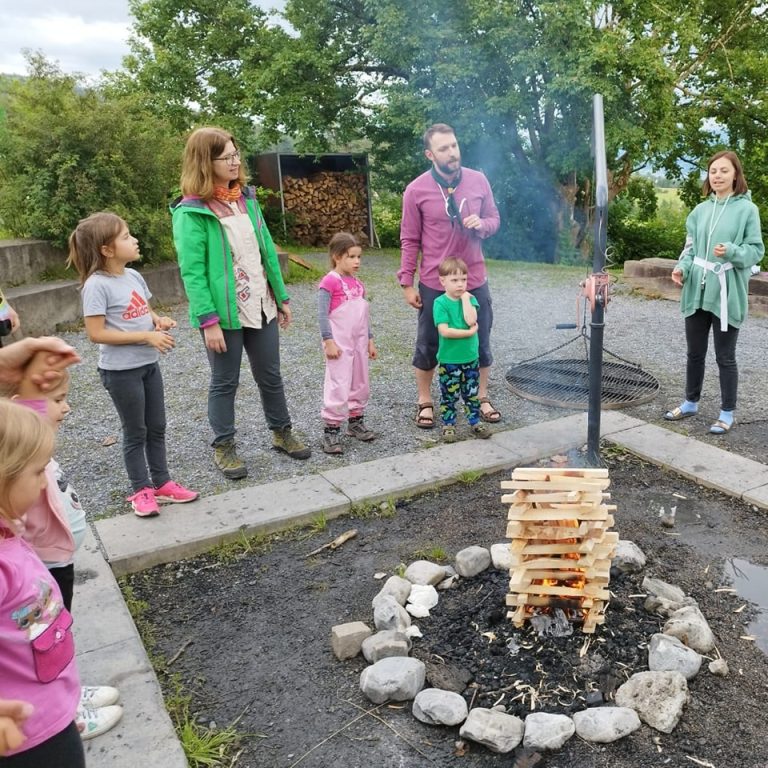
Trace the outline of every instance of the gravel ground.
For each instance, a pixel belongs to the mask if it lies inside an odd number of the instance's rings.
[[[438,430],[418,430],[413,423],[416,397],[410,360],[415,328],[415,311],[405,304],[394,279],[398,257],[384,252],[368,252],[364,257],[361,276],[368,288],[379,359],[371,363],[371,400],[365,420],[379,437],[369,444],[346,440],[344,457],[330,457],[320,451],[323,363],[316,321],[314,284],[289,285],[295,321],[282,338],[282,368],[293,425],[310,443],[314,451],[309,461],[296,461],[270,450],[271,436],[265,424],[258,393],[245,365],[237,402],[238,448],[250,471],[246,481],[226,481],[213,465],[206,411],[208,367],[199,334],[189,326],[185,304],[167,310],[179,323],[176,348],[161,361],[166,391],[169,463],[173,478],[210,496],[243,484],[258,484],[431,447],[438,438]],[[576,331],[554,329],[557,322],[573,322],[579,281],[588,273],[585,268],[538,266],[496,261],[488,263],[495,313],[493,348],[496,361],[491,374],[491,397],[504,416],[499,429],[515,428],[564,416],[570,411],[527,401],[513,394],[503,379],[508,366],[550,350],[576,335]],[[92,519],[130,512],[124,498],[130,491],[122,462],[119,419],[96,374],[97,348],[80,332],[61,335],[83,355],[84,363],[73,370],[70,398],[73,412],[61,431],[58,459],[70,474]],[[682,322],[676,302],[641,298],[617,282],[606,316],[605,347],[616,355],[637,362],[660,379],[661,394],[649,403],[624,409],[628,415],[660,423],[662,411],[679,403],[683,388],[685,351]],[[739,424],[727,437],[714,439],[705,431],[720,409],[715,360],[710,358],[701,409],[704,418],[686,420],[674,428],[761,461],[767,444],[763,434],[768,413],[761,396],[765,389],[765,340],[768,318],[750,318],[742,330],[738,353],[741,373]],[[579,340],[555,355],[580,359],[585,349]],[[305,257],[325,270],[324,253]]]

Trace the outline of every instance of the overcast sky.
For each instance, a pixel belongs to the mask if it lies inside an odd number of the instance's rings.
[[[0,0],[0,74],[25,74],[27,70],[22,49],[41,51],[49,60],[56,61],[64,72],[79,72],[98,77],[101,70],[114,70],[120,67],[123,56],[128,53],[127,41],[131,25],[127,0]],[[265,0],[256,4],[268,8],[282,5],[281,0]]]

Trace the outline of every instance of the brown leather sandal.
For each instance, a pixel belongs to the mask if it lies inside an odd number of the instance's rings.
[[[417,427],[423,429],[431,429],[435,427],[434,412],[434,406],[432,402],[417,403],[417,411],[415,421]],[[428,409],[432,409],[432,416],[427,417],[427,416],[422,415],[424,411]]]
[[[488,404],[492,407],[490,411],[484,412],[481,406],[480,417],[485,423],[498,423],[501,419],[501,414],[493,405],[488,397],[484,397],[479,399],[480,404]]]

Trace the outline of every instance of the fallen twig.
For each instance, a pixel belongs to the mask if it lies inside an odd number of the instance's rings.
[[[188,638],[170,659],[166,662],[166,666],[170,666],[183,654],[187,647],[195,641],[191,638]]]
[[[684,755],[685,758],[692,762],[705,768],[717,768],[713,763],[696,758],[688,755]]]
[[[352,529],[345,532],[332,541],[321,546],[306,555],[305,558],[313,556],[327,549],[335,550],[347,541],[357,536],[357,529]]]
[[[288,767],[290,768],[294,768],[315,750],[329,741],[359,720],[381,708],[385,704],[380,704],[370,710],[365,710],[360,714],[345,724],[306,752]],[[355,704],[358,709],[363,709]]]

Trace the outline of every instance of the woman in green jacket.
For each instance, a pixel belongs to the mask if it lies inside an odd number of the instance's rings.
[[[687,236],[685,248],[672,274],[673,281],[682,287],[681,310],[685,320],[687,348],[686,393],[681,405],[666,413],[664,418],[671,421],[687,418],[697,413],[703,383],[710,328],[712,329],[721,390],[721,411],[709,431],[713,434],[725,434],[733,427],[737,395],[738,375],[735,351],[740,326],[746,318],[748,303],[748,284],[752,267],[760,262],[764,254],[759,213],[751,198],[739,158],[732,151],[720,151],[708,161],[708,174],[703,186],[703,193],[710,196],[689,214],[686,224]]]
[[[227,479],[245,478],[248,469],[236,453],[234,405],[243,350],[247,355],[261,398],[266,421],[273,434],[273,447],[296,459],[307,459],[311,451],[293,435],[280,368],[278,327],[287,328],[292,317],[275,247],[251,187],[247,187],[244,167],[234,137],[220,128],[206,127],[195,130],[188,138],[183,157],[181,180],[182,197],[172,204],[173,232],[181,274],[189,304],[191,324],[200,329],[212,372],[208,395],[208,418],[214,434],[214,461]]]

